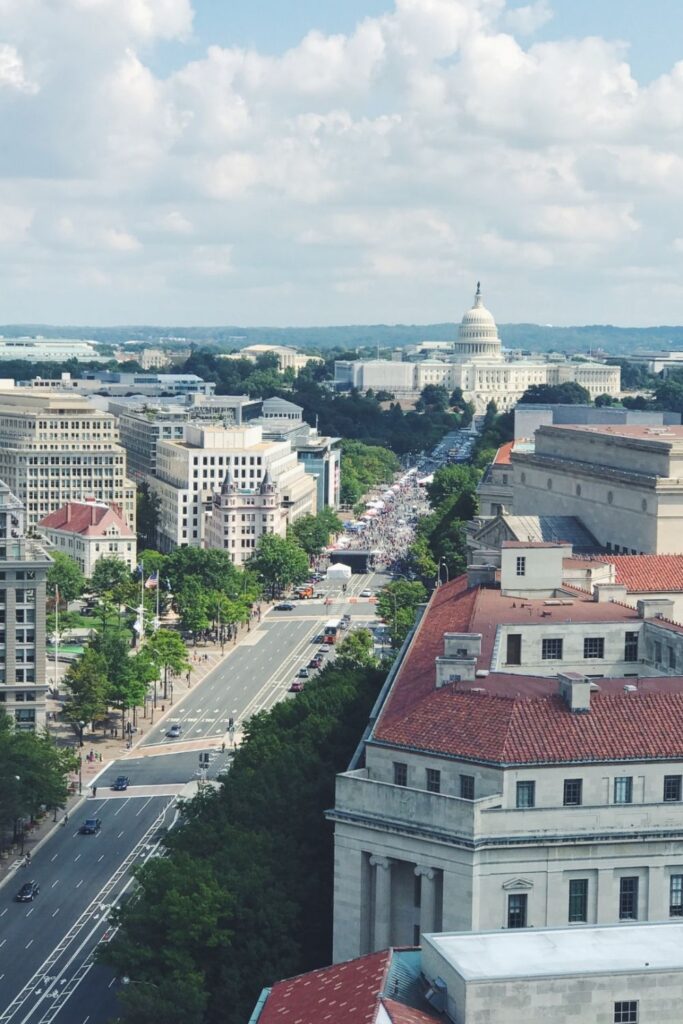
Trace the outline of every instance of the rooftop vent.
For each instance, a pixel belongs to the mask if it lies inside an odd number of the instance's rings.
[[[476,671],[476,677],[479,678],[484,678],[488,677],[489,673],[489,670],[485,669],[480,669]]]
[[[638,688],[636,685],[630,684],[625,684],[623,688],[625,692],[637,692]]]

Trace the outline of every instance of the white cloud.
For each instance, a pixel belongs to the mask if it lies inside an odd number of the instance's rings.
[[[453,319],[469,301],[472,280],[485,279],[488,300],[500,319],[534,319],[558,323],[649,316],[648,288],[677,280],[683,234],[683,61],[643,86],[632,75],[624,42],[593,37],[532,43],[526,40],[553,15],[548,0],[514,6],[499,0],[388,0],[385,14],[364,18],[346,35],[312,28],[296,45],[279,54],[211,44],[198,59],[183,60],[182,42],[193,35],[192,0],[0,0],[0,188],[0,271],[6,286],[5,319],[106,322],[120,319],[300,323]],[[677,320],[677,288],[659,293],[661,319]],[[175,68],[162,76],[152,55],[172,40]],[[651,285],[623,305],[637,268]]]

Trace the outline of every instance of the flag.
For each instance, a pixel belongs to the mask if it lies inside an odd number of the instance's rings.
[[[155,572],[151,573],[144,585],[146,589],[155,589],[158,585],[158,574],[155,570]]]
[[[144,564],[141,562],[139,562],[136,568],[136,575],[141,576],[145,575],[144,574]]]

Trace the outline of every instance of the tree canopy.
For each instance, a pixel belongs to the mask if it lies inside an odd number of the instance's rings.
[[[380,484],[391,483],[395,474],[400,468],[400,462],[394,453],[382,447],[365,444],[359,441],[343,441],[342,446],[341,473],[341,499],[343,503],[356,504],[362,496],[372,488]]]
[[[324,823],[323,812],[333,803],[335,773],[346,768],[383,679],[379,671],[336,666],[326,668],[300,695],[250,719],[245,738],[220,789],[206,790],[183,808],[184,822],[166,836],[167,857],[152,859],[136,870],[139,896],[115,912],[115,924],[121,925],[112,941],[102,947],[101,957],[134,982],[126,988],[123,1001],[125,1024],[148,1024],[150,1019],[179,1024],[241,1024],[249,1018],[261,988],[280,978],[330,963],[333,871],[332,830]]]
[[[309,571],[308,557],[298,543],[269,533],[261,536],[257,549],[249,562],[249,569],[259,575],[267,589],[274,595],[279,593],[290,585],[301,583],[307,578]]]
[[[79,565],[66,553],[56,550],[51,553],[52,562],[47,575],[47,591],[54,598],[58,590],[60,606],[65,606],[70,602],[76,600],[82,593],[85,586],[85,580]]]
[[[418,581],[397,580],[386,585],[378,592],[377,611],[389,628],[393,648],[399,648],[414,625],[416,618],[418,606],[427,600],[427,592],[423,584]]]
[[[527,404],[591,404],[592,402],[589,391],[574,381],[570,381],[557,385],[533,385],[528,388],[522,397],[521,402]]]

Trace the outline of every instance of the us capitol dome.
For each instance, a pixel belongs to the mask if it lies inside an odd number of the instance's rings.
[[[480,282],[477,282],[477,289],[475,294],[474,305],[463,315],[459,329],[458,338],[453,345],[453,354],[457,362],[479,361],[483,360],[499,362],[503,360],[502,347],[493,315],[484,305]]]

